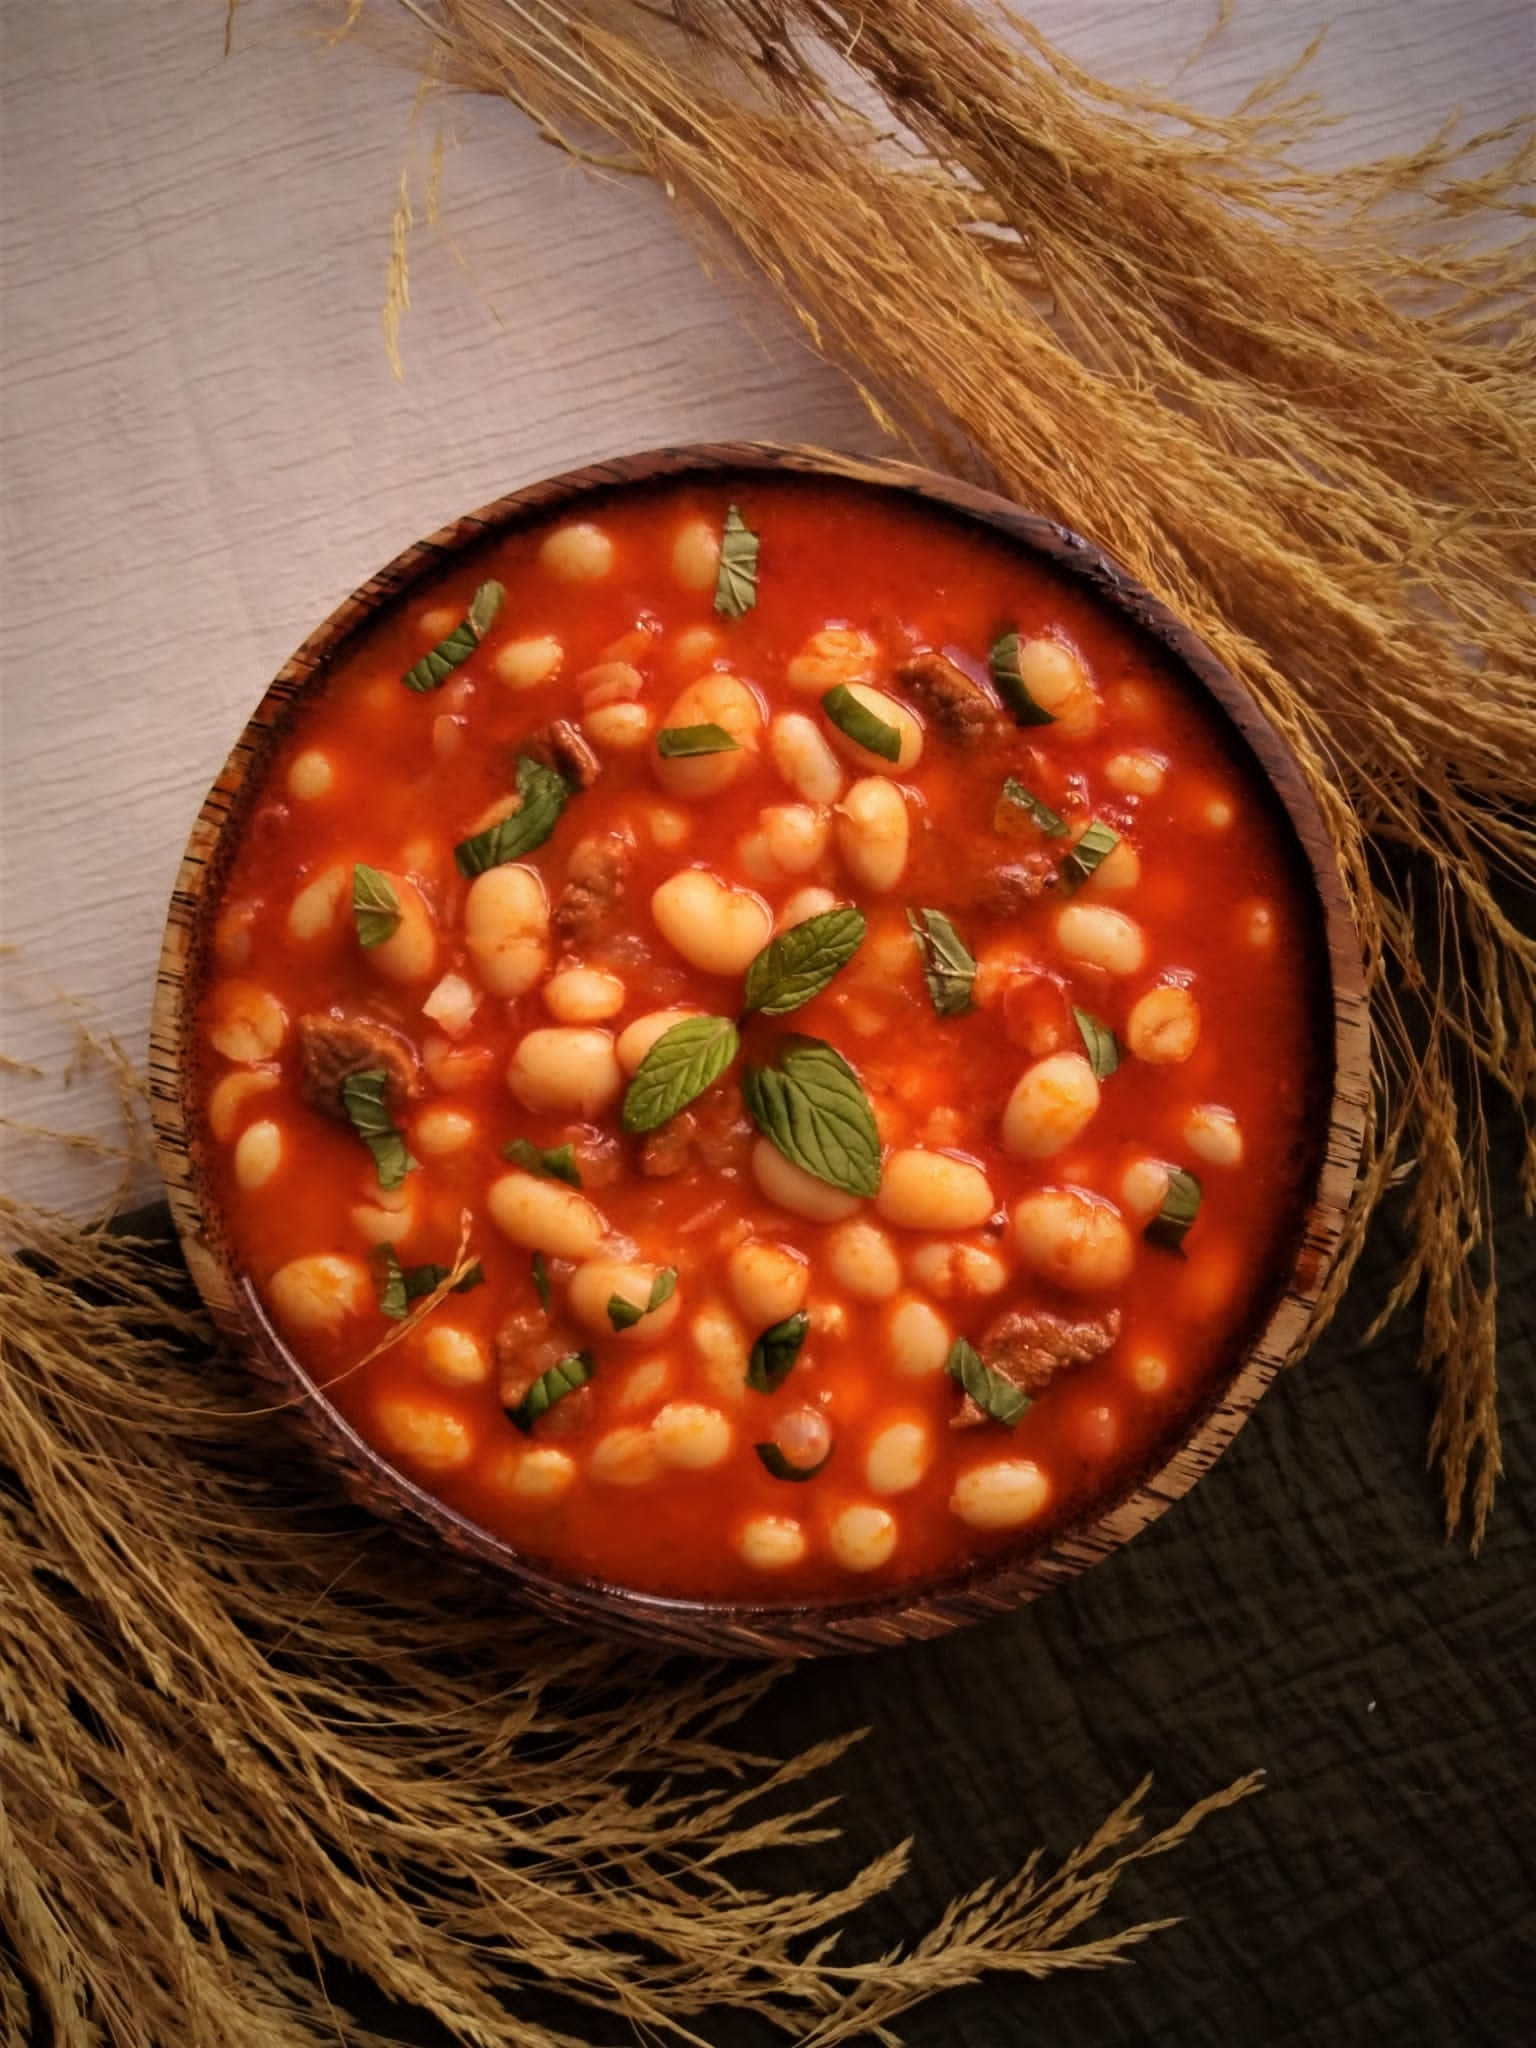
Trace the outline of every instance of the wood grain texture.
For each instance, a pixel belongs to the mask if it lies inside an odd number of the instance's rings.
[[[1301,1337],[1339,1242],[1370,1111],[1370,1039],[1359,950],[1330,839],[1293,758],[1253,702],[1198,639],[1117,565],[1080,537],[962,482],[893,462],[747,443],[711,443],[604,461],[538,483],[464,516],[405,550],[351,595],[281,668],[201,806],[176,880],[161,953],[151,1031],[150,1089],[159,1161],[189,1269],[217,1324],[245,1351],[311,1445],[340,1468],[356,1495],[418,1537],[433,1537],[504,1579],[522,1599],[550,1615],[681,1649],[748,1656],[813,1655],[931,1638],[1030,1600],[1118,1549],[1193,1485],[1226,1449]],[[296,709],[320,689],[361,624],[417,585],[439,578],[446,558],[555,512],[580,512],[583,496],[665,476],[761,470],[828,473],[881,489],[898,489],[991,526],[1068,574],[1170,656],[1177,670],[1214,702],[1246,751],[1250,783],[1270,789],[1315,903],[1314,972],[1325,1009],[1319,1114],[1326,1108],[1295,1237],[1266,1297],[1252,1303],[1248,1340],[1181,1435],[1157,1448],[1146,1472],[1102,1511],[1049,1539],[912,1592],[901,1589],[837,1602],[744,1604],[665,1599],[546,1570],[407,1479],[339,1413],[270,1323],[255,1288],[231,1256],[219,1210],[209,1197],[198,1105],[204,1093],[201,1042],[191,1029],[208,970],[222,881],[265,782],[270,755]]]
[[[0,9],[0,226],[5,322],[0,404],[0,929],[39,977],[0,983],[0,1050],[46,1069],[46,1082],[0,1075],[9,1114],[81,1131],[111,1120],[110,1097],[62,1081],[75,1027],[46,986],[69,988],[141,1058],[162,914],[190,819],[247,712],[285,655],[341,596],[416,534],[524,480],[614,451],[694,438],[765,436],[875,452],[879,438],[840,378],[814,361],[780,309],[727,277],[704,275],[659,193],[638,181],[589,175],[540,142],[513,108],[480,102],[453,110],[441,232],[417,235],[402,385],[389,374],[378,329],[392,210],[406,152],[423,165],[431,133],[410,131],[414,49],[394,8],[373,0],[360,33],[332,50],[322,36],[343,10],[305,0],[244,0],[226,63],[223,0],[16,0]],[[1031,12],[1078,59],[1118,79],[1150,78],[1210,104],[1229,104],[1333,19],[1316,81],[1353,121],[1320,144],[1323,155],[1408,146],[1458,104],[1480,124],[1507,118],[1529,104],[1536,17],[1524,0],[1244,1],[1236,25],[1188,72],[1182,61],[1215,19],[1212,0],[1047,0]],[[6,1182],[82,1214],[108,1186],[85,1156],[10,1143]]]

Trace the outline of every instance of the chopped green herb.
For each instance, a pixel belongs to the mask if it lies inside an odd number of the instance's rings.
[[[946,1017],[962,1015],[973,1008],[972,988],[979,964],[965,946],[947,915],[927,907],[916,912],[909,910],[906,917],[919,947],[925,979],[936,1014]]]
[[[645,1316],[651,1314],[671,1298],[676,1289],[677,1273],[675,1268],[667,1267],[655,1274],[647,1301],[643,1308],[616,1293],[611,1295],[607,1307],[610,1324],[615,1331],[623,1331],[633,1327]]]
[[[745,979],[743,1010],[771,1016],[784,1015],[802,1006],[828,985],[837,973],[851,960],[865,936],[866,918],[857,908],[838,908],[801,921],[776,937],[750,962]]]
[[[747,1384],[757,1391],[768,1395],[778,1390],[793,1367],[809,1330],[809,1315],[802,1310],[768,1328],[757,1339],[752,1347],[746,1376]]]
[[[365,863],[355,862],[352,871],[352,907],[358,940],[362,947],[369,948],[380,945],[392,937],[401,922],[402,912],[398,893],[386,875]]]
[[[956,1338],[946,1360],[946,1371],[988,1416],[1010,1428],[1014,1427],[1030,1406],[1030,1401],[1011,1380],[987,1366],[979,1354],[964,1338]]]
[[[1093,1073],[1097,1079],[1105,1079],[1117,1071],[1120,1061],[1120,1048],[1114,1032],[1089,1012],[1074,1005],[1072,1013],[1083,1041]]]
[[[1202,1195],[1201,1183],[1193,1173],[1180,1167],[1169,1169],[1168,1186],[1158,1213],[1147,1223],[1143,1233],[1145,1240],[1155,1247],[1183,1256],[1184,1240],[1199,1211]]]
[[[859,700],[847,685],[838,684],[826,692],[819,701],[833,724],[858,745],[893,764],[900,759],[902,737],[898,728],[882,719]]]
[[[547,1316],[552,1306],[552,1293],[546,1261],[543,1252],[536,1251],[532,1254],[531,1265],[531,1274],[534,1287],[542,1309]]]
[[[379,1307],[384,1314],[394,1319],[404,1319],[411,1301],[430,1294],[451,1278],[453,1268],[436,1262],[406,1268],[402,1266],[393,1246],[386,1244],[374,1248],[381,1275]],[[464,1293],[483,1283],[485,1277],[479,1260],[467,1267],[451,1291]]]
[[[455,860],[460,873],[472,879],[492,867],[518,860],[550,838],[571,792],[560,774],[524,753],[517,759],[516,778],[520,802],[518,808],[498,823],[456,844]]]
[[[754,1444],[755,1453],[769,1473],[777,1479],[792,1482],[804,1482],[817,1476],[825,1467],[832,1455],[831,1449],[815,1466],[806,1468],[798,1467],[790,1463],[778,1445],[770,1441]]]
[[[1101,820],[1093,819],[1062,862],[1060,871],[1062,887],[1070,893],[1087,881],[1096,869],[1119,842],[1119,834]]]
[[[708,722],[690,726],[662,728],[656,735],[657,753],[664,758],[688,758],[739,750],[739,742],[719,724]]]
[[[525,1434],[531,1432],[534,1423],[561,1399],[585,1385],[592,1377],[593,1363],[590,1353],[576,1352],[567,1355],[538,1377],[520,1403],[507,1411],[511,1422]]]
[[[724,1017],[688,1018],[669,1028],[646,1053],[626,1090],[621,1113],[622,1128],[629,1133],[649,1132],[669,1120],[716,1081],[735,1059],[740,1045],[735,1023]]]
[[[788,1161],[827,1184],[861,1196],[874,1196],[880,1186],[881,1142],[871,1106],[854,1069],[829,1045],[808,1036],[785,1040],[776,1064],[745,1068],[742,1085],[746,1107],[762,1133]]]
[[[347,1075],[341,1086],[343,1106],[355,1132],[368,1146],[374,1159],[379,1185],[388,1191],[400,1187],[408,1172],[419,1165],[407,1148],[403,1137],[390,1118],[386,1098],[389,1076],[382,1068]]]
[[[744,615],[756,603],[759,536],[746,526],[736,504],[728,507],[723,527],[720,557],[713,603],[716,612],[734,618]]]
[[[1066,821],[1012,776],[1005,780],[1002,795],[1010,803],[1024,810],[1047,837],[1054,838],[1065,837],[1069,829]]]
[[[530,1173],[560,1180],[574,1187],[582,1186],[581,1174],[576,1163],[574,1145],[569,1142],[557,1148],[541,1148],[525,1137],[518,1137],[508,1142],[502,1149],[503,1158]]]
[[[475,592],[463,621],[406,672],[403,678],[406,687],[416,692],[433,692],[476,651],[499,611],[505,595],[502,584],[493,580],[481,584]]]
[[[1054,715],[1035,702],[1023,680],[1021,664],[1021,639],[1017,630],[1009,630],[996,639],[989,653],[989,671],[1006,707],[1016,723],[1022,727],[1055,723]]]

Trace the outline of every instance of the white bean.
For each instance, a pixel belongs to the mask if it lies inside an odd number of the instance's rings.
[[[722,654],[724,643],[723,637],[716,628],[701,625],[688,628],[679,633],[670,650],[673,667],[679,671],[705,668]]]
[[[539,550],[539,562],[553,576],[565,582],[591,582],[601,580],[611,572],[614,558],[613,542],[601,528],[590,522],[579,521],[556,528],[545,538]]]
[[[268,1283],[267,1293],[276,1318],[288,1330],[309,1333],[336,1331],[348,1317],[360,1315],[372,1304],[374,1296],[368,1268],[361,1260],[343,1255],[324,1253],[298,1256],[276,1269]]]
[[[1005,1148],[1016,1156],[1035,1159],[1051,1157],[1073,1141],[1087,1125],[1099,1106],[1102,1093],[1089,1061],[1079,1052],[1060,1052],[1028,1066],[1013,1089],[1003,1113],[1002,1136]]]
[[[786,1516],[765,1515],[749,1518],[738,1532],[736,1547],[743,1560],[754,1569],[768,1571],[781,1570],[802,1561],[807,1547],[803,1526],[797,1521]]]
[[[469,1461],[474,1447],[472,1434],[462,1417],[408,1393],[381,1396],[374,1404],[374,1419],[387,1448],[430,1472],[439,1473],[459,1469]]]
[[[534,869],[513,864],[492,867],[475,878],[469,889],[464,908],[464,936],[476,973],[487,992],[509,998],[525,993],[542,978],[549,964],[549,904],[542,879]]]
[[[799,875],[815,867],[825,854],[830,838],[831,820],[827,810],[809,805],[767,806],[759,815],[769,857],[783,875]]]
[[[412,1128],[412,1141],[415,1147],[430,1157],[445,1157],[462,1150],[473,1141],[477,1133],[477,1125],[474,1118],[465,1112],[447,1105],[433,1105],[423,1110],[417,1117]]]
[[[480,1001],[480,992],[460,974],[448,973],[441,978],[422,1005],[422,1011],[450,1040],[462,1037],[469,1030]]]
[[[277,1173],[283,1161],[284,1147],[282,1128],[268,1118],[248,1124],[235,1144],[233,1155],[233,1168],[236,1182],[243,1191],[252,1192],[267,1185]]]
[[[994,1296],[1008,1284],[1009,1269],[996,1254],[980,1247],[947,1243],[933,1243],[918,1248],[909,1259],[908,1270],[913,1281],[942,1300]]]
[[[1057,941],[1064,953],[1120,977],[1137,973],[1145,963],[1147,944],[1141,925],[1124,913],[1102,905],[1073,902],[1057,915],[1055,930]]]
[[[246,901],[224,906],[216,920],[214,930],[214,952],[219,965],[229,969],[243,968],[249,964],[253,948],[253,925],[261,907],[257,902]]]
[[[971,1527],[987,1530],[1016,1528],[1037,1518],[1050,1498],[1049,1481],[1038,1466],[1026,1459],[1007,1459],[973,1467],[959,1477],[950,1497],[951,1512]]]
[[[616,1386],[612,1401],[614,1412],[628,1413],[651,1406],[666,1394],[675,1375],[675,1363],[669,1355],[649,1357],[626,1370]]]
[[[446,1385],[461,1386],[480,1384],[488,1380],[490,1369],[484,1347],[472,1333],[458,1326],[433,1321],[429,1323],[422,1340],[425,1367],[433,1378]]]
[[[274,1071],[259,1069],[246,1069],[224,1074],[208,1094],[207,1122],[216,1139],[227,1143],[235,1136],[241,1107],[256,1095],[270,1091],[278,1085],[279,1075]]]
[[[597,1335],[636,1346],[661,1341],[675,1321],[681,1306],[681,1293],[678,1288],[654,1310],[645,1310],[660,1269],[656,1265],[599,1258],[580,1264],[569,1282],[568,1303],[570,1313],[583,1327]],[[615,1296],[641,1312],[638,1321],[621,1330],[613,1325],[609,1307]]]
[[[648,745],[652,728],[652,715],[646,707],[637,703],[601,706],[585,714],[583,724],[586,734],[594,744],[613,752],[637,753]]]
[[[533,1029],[520,1040],[507,1070],[507,1084],[516,1098],[528,1109],[593,1119],[618,1098],[624,1084],[611,1033],[594,1027],[558,1026]]]
[[[891,1365],[902,1376],[914,1378],[933,1377],[944,1370],[953,1340],[949,1325],[929,1303],[909,1294],[895,1305],[886,1323]]]
[[[865,1457],[865,1480],[871,1491],[883,1497],[911,1490],[921,1482],[933,1459],[933,1445],[929,1430],[921,1421],[899,1421],[885,1426],[872,1439]]]
[[[896,888],[907,863],[911,824],[902,791],[880,776],[856,781],[836,808],[836,838],[843,860],[856,881],[869,890],[884,892]]]
[[[633,1075],[651,1049],[664,1034],[676,1025],[700,1014],[692,1009],[680,1007],[649,1012],[633,1020],[618,1036],[615,1049],[619,1064],[626,1075]]]
[[[397,1245],[410,1236],[417,1223],[416,1183],[410,1179],[394,1190],[376,1189],[371,1200],[353,1205],[350,1212],[352,1225],[366,1244],[372,1247],[382,1244]]]
[[[1137,1059],[1154,1064],[1178,1064],[1188,1059],[1194,1051],[1200,1035],[1200,1014],[1197,1002],[1188,987],[1174,984],[1160,984],[1148,990],[1133,1004],[1126,1021],[1125,1041],[1129,1050]]]
[[[366,950],[364,956],[370,965],[392,981],[403,984],[419,983],[431,977],[435,971],[437,958],[437,939],[430,911],[414,882],[402,875],[391,875],[400,905],[400,922],[391,936],[382,943]]]
[[[670,849],[674,849],[686,843],[693,830],[693,822],[686,812],[674,806],[657,803],[647,807],[645,819],[647,832],[655,845]]]
[[[893,1150],[885,1160],[876,1207],[885,1220],[904,1228],[961,1231],[979,1227],[991,1214],[996,1203],[985,1174],[971,1162],[953,1158],[941,1152],[912,1147]]]
[[[773,918],[768,906],[753,891],[732,888],[707,869],[690,867],[679,871],[659,886],[652,896],[652,914],[659,932],[689,963],[705,972],[720,975],[741,974],[772,936]]]
[[[837,907],[839,899],[832,890],[820,887],[807,887],[792,893],[781,906],[775,922],[775,931],[782,932],[815,916],[821,915]]]
[[[1014,1208],[1012,1220],[1015,1243],[1026,1265],[1057,1285],[1075,1291],[1092,1291],[1117,1286],[1129,1275],[1135,1256],[1134,1243],[1115,1205],[1076,1186],[1043,1189],[1025,1197]]]
[[[348,893],[351,869],[338,863],[329,867],[302,888],[291,903],[287,919],[287,929],[290,937],[304,944],[318,939],[334,928],[343,897]]]
[[[745,1379],[750,1353],[750,1338],[734,1312],[722,1302],[715,1301],[707,1304],[695,1314],[689,1327],[689,1335],[702,1362],[708,1389],[719,1399],[739,1403],[745,1396]]]
[[[1138,887],[1141,877],[1141,864],[1139,855],[1129,841],[1122,837],[1101,860],[1084,885],[1085,890],[1094,894],[1126,894]]]
[[[607,1223],[599,1210],[581,1193],[559,1182],[513,1170],[493,1182],[486,1201],[493,1221],[510,1241],[527,1250],[539,1250],[560,1258],[583,1260],[595,1254],[607,1233]]]
[[[456,1046],[450,1039],[437,1032],[428,1032],[423,1040],[421,1050],[423,1067],[434,1088],[444,1093],[454,1093],[476,1086],[486,1078],[495,1060],[494,1049],[487,1045]]]
[[[873,1504],[857,1503],[844,1508],[833,1519],[828,1529],[828,1544],[834,1560],[846,1570],[857,1572],[873,1571],[884,1565],[894,1552],[898,1531],[894,1515],[888,1510]]]
[[[1019,670],[1026,689],[1035,703],[1052,714],[1058,735],[1070,738],[1086,737],[1097,728],[1100,707],[1086,669],[1077,652],[1059,640],[1036,637],[1020,645]]]
[[[730,1420],[716,1407],[694,1402],[671,1402],[662,1407],[653,1420],[652,1428],[662,1462],[670,1467],[692,1470],[709,1469],[723,1462],[733,1447],[734,1431]]]
[[[626,999],[625,984],[616,975],[597,969],[573,966],[559,970],[543,985],[542,994],[546,1008],[563,1024],[580,1024],[600,1022],[614,1017],[623,1009]]]
[[[589,1458],[588,1469],[591,1477],[603,1483],[622,1486],[636,1486],[648,1483],[657,1477],[662,1467],[660,1449],[650,1428],[639,1425],[621,1425],[606,1433],[593,1448]]]
[[[1155,795],[1161,788],[1166,773],[1166,762],[1157,756],[1142,751],[1129,751],[1114,754],[1105,765],[1105,776],[1112,786],[1123,793],[1144,796]]]
[[[824,708],[830,744],[863,775],[895,776],[909,772],[919,761],[923,748],[922,725],[906,706],[886,692],[865,684],[855,683],[847,686],[849,694],[859,705],[897,733],[899,744],[897,756],[892,760],[862,745],[834,723]]]
[[[553,1446],[531,1446],[520,1455],[512,1471],[511,1490],[520,1499],[543,1502],[558,1500],[567,1492],[577,1476],[576,1464],[569,1454]]]
[[[839,1224],[827,1233],[826,1252],[831,1275],[843,1290],[861,1300],[888,1300],[898,1292],[901,1282],[901,1265],[890,1239],[884,1231],[868,1221],[854,1219]]]
[[[845,627],[828,627],[811,634],[787,667],[785,679],[792,690],[820,695],[836,685],[867,681],[873,676],[878,655],[876,643],[865,632]]]
[[[785,1247],[750,1238],[733,1249],[727,1263],[727,1278],[737,1306],[748,1323],[761,1330],[788,1318],[802,1308],[808,1288],[808,1269],[803,1256]]]
[[[503,644],[492,657],[491,666],[500,681],[511,689],[520,691],[536,687],[555,678],[563,661],[563,649],[559,640],[547,634],[514,639]]]
[[[306,749],[295,758],[290,767],[287,779],[288,793],[297,800],[305,802],[315,801],[327,795],[334,785],[334,767],[329,755],[318,749]]]
[[[1183,1128],[1184,1141],[1195,1154],[1214,1165],[1235,1166],[1241,1162],[1244,1149],[1242,1135],[1234,1113],[1228,1108],[1206,1103],[1193,1109],[1186,1118]]]
[[[279,1050],[287,1034],[288,1016],[283,1005],[272,993],[248,982],[228,982],[216,989],[212,1004],[212,1016],[207,1035],[215,1050],[234,1063],[251,1064],[272,1059]]]
[[[733,750],[694,756],[664,757],[657,755],[653,764],[657,780],[671,796],[691,802],[714,796],[729,787],[752,767],[760,748],[763,717],[757,697],[737,676],[711,672],[688,685],[674,700],[662,722],[668,729],[716,723],[737,743]]]
[[[846,786],[847,776],[835,752],[814,719],[802,713],[785,713],[773,718],[769,731],[769,749],[776,771],[803,800],[824,806],[836,802]]]
[[[596,709],[630,702],[641,694],[645,682],[641,673],[629,660],[605,660],[582,672],[576,680],[581,694],[583,713],[590,713]]]
[[[1138,1220],[1148,1219],[1159,1211],[1168,1191],[1170,1174],[1168,1166],[1155,1158],[1141,1157],[1130,1162],[1121,1177],[1120,1192],[1125,1205]]]
[[[835,1188],[809,1174],[786,1158],[765,1138],[758,1138],[751,1154],[751,1167],[760,1190],[771,1202],[795,1215],[814,1222],[834,1222],[853,1215],[860,1205],[858,1197]]]
[[[696,518],[680,528],[674,540],[671,558],[673,578],[686,590],[700,593],[714,590],[717,581],[721,551],[720,531],[708,521]]]

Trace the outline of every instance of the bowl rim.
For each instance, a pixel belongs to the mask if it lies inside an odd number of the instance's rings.
[[[748,441],[676,444],[571,469],[516,489],[414,541],[337,605],[269,683],[197,812],[170,900],[158,968],[150,1035],[150,1098],[156,1156],[187,1265],[217,1328],[239,1348],[354,1495],[422,1538],[438,1537],[547,1616],[670,1647],[741,1656],[811,1655],[928,1638],[1019,1606],[1103,1559],[1159,1516],[1214,1464],[1290,1356],[1322,1292],[1340,1243],[1370,1115],[1370,1035],[1361,950],[1327,827],[1294,757],[1258,705],[1192,630],[1096,544],[975,484],[895,459],[852,456],[808,445]],[[248,1278],[233,1270],[211,1202],[205,1203],[191,1092],[196,1068],[187,1040],[201,985],[218,885],[268,758],[299,702],[323,681],[332,660],[374,615],[441,571],[450,559],[578,503],[620,490],[695,475],[744,477],[753,473],[821,476],[902,493],[989,527],[1079,585],[1153,641],[1224,719],[1284,813],[1318,913],[1319,1017],[1330,1008],[1332,1029],[1318,1038],[1331,1057],[1327,1132],[1296,1236],[1293,1263],[1227,1374],[1218,1374],[1176,1444],[1152,1466],[1033,1547],[985,1559],[945,1578],[819,1602],[697,1600],[653,1594],[595,1579],[572,1578],[523,1555],[401,1473],[336,1409],[273,1328]]]

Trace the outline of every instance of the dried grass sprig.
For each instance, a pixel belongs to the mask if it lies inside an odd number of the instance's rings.
[[[528,2015],[525,1993],[550,1987],[656,2041],[708,2042],[725,2012],[752,2010],[798,2041],[895,2040],[898,2016],[933,1993],[996,1969],[1031,1974],[1119,1962],[1165,1919],[1099,1932],[1089,1927],[1130,1863],[1174,1845],[1207,1815],[1257,1789],[1250,1776],[1142,1841],[1144,1785],[1050,1877],[1036,1855],[1015,1878],[960,1900],[912,1947],[868,1963],[839,1960],[844,1924],[907,1869],[909,1843],[818,1889],[774,1893],[742,1882],[739,1857],[751,1850],[804,1852],[837,1836],[805,1781],[834,1765],[855,1736],[836,1737],[782,1762],[733,1746],[727,1730],[779,1675],[771,1670],[668,1665],[509,1613],[503,1600],[353,1509],[306,1458],[274,1459],[272,1425],[252,1427],[244,1371],[222,1353],[166,1248],[61,1222],[0,1196],[0,1227],[21,1255],[0,1260],[0,2033],[80,2048],[304,2048],[328,2040],[387,2048],[331,1980],[344,1963],[467,2042],[505,2048],[578,2048],[580,2036]]]
[[[1411,1158],[1414,1249],[1391,1307],[1423,1297],[1422,1366],[1440,1382],[1431,1453],[1442,1465],[1447,1526],[1481,1538],[1500,1470],[1495,1364],[1497,1286],[1489,1230],[1485,1089],[1507,1092],[1523,1120],[1522,1184],[1536,1202],[1536,937],[1509,914],[1505,889],[1536,884],[1536,608],[1536,330],[1528,182],[1536,161],[1536,122],[1460,139],[1447,128],[1411,152],[1330,172],[1309,167],[1304,147],[1325,118],[1289,71],[1222,116],[1095,80],[1014,13],[961,0],[883,0],[878,8],[823,0],[405,0],[454,82],[509,97],[548,134],[583,154],[595,130],[666,187],[692,227],[782,294],[819,350],[846,368],[880,424],[1096,539],[1192,623],[1252,692],[1293,747],[1333,834],[1366,954],[1376,1045],[1377,1116],[1345,1247],[1310,1334],[1335,1307],[1374,1204]]]

